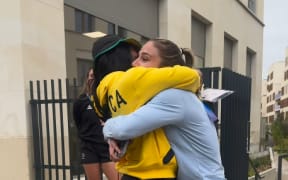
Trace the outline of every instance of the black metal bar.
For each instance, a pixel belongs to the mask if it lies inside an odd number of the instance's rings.
[[[34,100],[36,99],[30,101],[31,104],[45,104],[60,103],[71,103],[75,100],[71,99],[57,99],[51,100],[53,99],[41,100]]]
[[[61,140],[62,154],[62,163],[64,167],[66,163],[65,152],[65,143],[64,130],[63,113],[63,106],[62,102],[59,102],[59,106],[60,120],[61,139],[62,141]],[[61,101],[62,99],[62,83],[60,79],[58,79],[59,98]],[[63,169],[63,180],[66,180],[66,171],[67,170]]]
[[[55,159],[56,169],[56,180],[60,179],[59,178],[59,169],[57,168],[58,166],[58,148],[57,133],[56,116],[55,103],[52,103],[52,118],[53,124],[54,146],[54,152],[55,156],[53,157],[55,157],[54,161]],[[54,80],[51,80],[51,95],[53,101],[55,98],[55,93]]]
[[[258,171],[254,165],[252,160],[249,158],[249,162],[255,174],[255,180],[262,179],[262,178]]]
[[[30,100],[34,100],[33,86],[33,81],[29,81],[30,95]]]
[[[73,98],[74,100],[77,95],[77,82],[75,78],[73,78]],[[80,167],[80,163],[79,161],[75,164],[75,168],[77,172],[77,179],[80,180],[80,172],[81,174],[80,170],[81,166]],[[69,119],[70,123],[68,123],[72,125],[74,122],[72,119]],[[76,158],[77,160],[79,159],[77,158]],[[70,121],[71,120],[73,121]],[[74,128],[74,125],[73,126]]]
[[[209,67],[205,68],[200,68],[201,73],[202,71],[203,77],[202,75],[204,86],[205,84],[205,88],[212,88],[213,82],[217,77],[213,78],[213,81],[212,78],[212,73],[219,72],[221,71],[221,68],[219,67]]]
[[[249,119],[247,126],[247,146],[246,144],[247,148],[247,153],[251,152],[250,151],[250,134],[251,122]]]
[[[201,72],[203,70],[207,70],[216,72],[217,71],[221,71],[221,67],[206,67],[204,68],[200,68]]]
[[[278,176],[277,174],[277,180],[282,180],[282,159],[288,157],[288,154],[282,154],[278,156],[278,174],[277,172]]]
[[[71,97],[71,99],[73,102],[74,104],[74,102],[78,97],[79,95],[77,83],[77,79],[75,78],[73,78],[73,90],[74,94],[73,92],[73,97]]]
[[[54,165],[43,165],[42,168],[49,169],[66,169],[66,170],[70,169],[70,166],[56,165],[58,166]]]
[[[247,123],[247,138],[248,136],[247,141],[246,147],[247,145],[247,151],[250,152],[250,133],[251,123],[250,116],[250,112],[249,110],[249,114],[248,116],[250,117],[246,117],[249,119]],[[251,109],[251,89],[252,85],[251,87],[252,79],[248,77],[247,78],[249,81],[247,83],[249,86],[249,93],[247,93],[248,98],[249,96],[249,101],[248,106],[249,104],[249,109]]]
[[[231,71],[227,69],[223,68],[222,71],[222,89],[234,90],[234,93],[221,101],[221,144],[220,142],[221,149],[221,153],[223,165],[225,169],[225,174],[227,179],[240,180],[248,178],[248,165],[247,142],[248,135],[247,131],[248,127],[247,123],[250,118],[250,79],[244,76]]]
[[[43,146],[44,148],[43,142],[44,144],[43,138],[43,134],[42,117],[42,109],[41,104],[37,104],[38,110],[38,115],[39,129],[39,133],[40,141],[39,145],[40,157],[40,164],[41,166],[44,165],[44,151]],[[37,81],[37,99],[39,100],[41,99],[40,82],[41,81]],[[40,171],[42,179],[43,180],[45,180],[45,176],[44,169],[41,169]]]
[[[37,105],[35,104],[31,105],[31,116],[32,128],[33,138],[34,162],[35,174],[35,178],[36,180],[40,180],[41,178],[40,160],[39,142],[39,134],[37,118],[38,114],[37,113]],[[34,82],[30,81],[30,99],[32,100],[34,99],[33,90],[33,83]]]
[[[70,143],[71,145],[70,140],[70,133],[71,135],[70,128],[71,130],[69,123],[69,119],[71,118],[70,113],[70,106],[68,102],[67,105],[67,110],[68,126],[68,133],[69,149],[70,165],[70,167],[72,166],[71,161],[71,155],[72,157],[71,152],[70,146],[71,148]],[[67,99],[70,99],[69,82],[69,79],[66,79],[66,93]],[[73,173],[71,169],[73,168],[70,168],[70,175],[70,179],[73,180]]]
[[[205,68],[206,69],[200,69],[202,73],[202,80],[205,88],[209,88],[207,87],[211,88],[212,84],[211,79],[211,71]]]
[[[48,103],[45,103],[45,112],[46,122],[46,126],[47,132],[46,130],[47,140],[47,144],[48,160],[48,165],[51,166],[51,155],[50,138],[50,134],[49,117],[49,112]],[[46,100],[48,99],[47,86],[47,80],[44,80],[44,99]],[[48,169],[49,175],[49,179],[52,180],[52,170],[50,169]]]
[[[219,75],[220,69],[216,71],[213,71],[213,88],[217,88],[215,89],[219,88]]]

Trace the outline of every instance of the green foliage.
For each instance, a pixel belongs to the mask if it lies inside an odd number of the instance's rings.
[[[255,174],[254,170],[253,169],[249,163],[248,176],[249,177],[256,175]]]
[[[278,120],[274,121],[271,127],[272,134],[275,144],[277,145],[281,142],[281,138],[282,140],[284,136],[283,134],[283,131],[281,125],[281,120],[277,119]]]
[[[288,138],[288,120],[284,120],[286,121],[282,121],[282,128],[283,136],[286,138]]]
[[[252,159],[252,162],[254,166],[257,170],[259,173],[268,169],[271,168],[271,163],[270,156],[268,155],[254,159]],[[254,176],[255,174],[254,170],[253,169],[251,164],[249,162],[248,176],[251,177],[249,176]]]
[[[280,119],[276,119],[278,120],[274,121],[271,127],[272,134],[275,145],[273,149],[279,153],[288,153],[288,121],[286,120]]]

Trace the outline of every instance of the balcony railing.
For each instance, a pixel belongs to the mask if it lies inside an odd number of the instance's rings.
[[[282,99],[281,98],[281,93],[277,93],[275,96],[275,101]]]
[[[276,104],[275,103],[274,108],[275,113],[276,111],[280,111],[281,107],[280,109],[280,105]]]

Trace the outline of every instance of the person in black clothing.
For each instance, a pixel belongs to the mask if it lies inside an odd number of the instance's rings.
[[[109,145],[104,140],[102,129],[103,127],[102,122],[97,116],[93,107],[93,103],[90,98],[92,87],[94,82],[93,67],[87,73],[86,80],[82,91],[79,97],[75,102],[73,108],[73,113],[75,122],[78,129],[80,144],[81,162],[84,168],[88,180],[100,180],[102,175],[102,170],[106,176],[110,180],[118,180],[118,172],[116,171],[114,162],[111,161],[109,157]]]

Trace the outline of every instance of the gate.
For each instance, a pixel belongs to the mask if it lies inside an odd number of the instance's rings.
[[[219,108],[221,112],[220,119],[221,123],[220,128],[220,141],[221,155],[222,161],[225,171],[225,175],[228,180],[241,180],[248,179],[248,171],[249,155],[248,155],[250,139],[250,118],[251,80],[250,78],[236,73],[224,68],[221,71],[221,68],[203,68],[201,70],[203,74],[203,80],[206,87],[218,88],[219,82],[223,85],[220,88],[234,91],[233,94],[225,98],[221,102],[221,107],[218,107],[217,103],[213,105],[214,112],[218,112]],[[222,77],[220,82],[220,76]]]
[[[78,144],[77,131],[72,115],[72,105],[77,95],[78,89],[75,78],[71,84],[67,79],[64,83],[59,79],[56,84],[53,79],[48,83],[45,79],[41,84],[40,81],[34,82],[30,81],[30,89],[32,120],[34,160],[35,176],[35,180],[56,179],[74,179],[86,179],[82,168],[80,164]],[[221,156],[227,180],[241,180],[248,179],[248,164],[249,136],[250,103],[251,79],[226,69],[216,68],[201,68],[203,75],[203,81],[206,87],[227,89],[235,92],[233,94],[223,99],[220,104],[211,104],[212,108],[219,118],[221,123],[218,132],[220,139]],[[217,115],[218,111],[222,113]]]
[[[35,180],[43,180],[47,179],[51,180],[58,179],[64,180],[69,179],[79,179],[83,177],[85,178],[82,167],[80,165],[77,131],[72,115],[72,106],[77,93],[76,79],[74,79],[72,87],[69,85],[69,81],[67,79],[64,83],[60,80],[56,83],[52,79],[49,84],[46,79],[43,82],[37,81],[36,84],[30,81],[30,93],[31,101],[30,99],[32,118],[33,147],[34,153]],[[64,88],[62,88],[62,84],[64,84]]]

